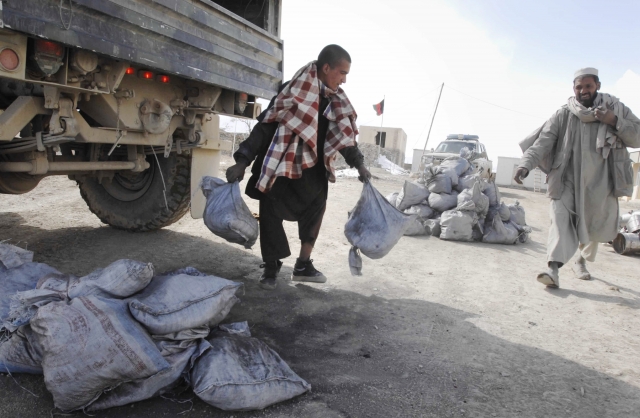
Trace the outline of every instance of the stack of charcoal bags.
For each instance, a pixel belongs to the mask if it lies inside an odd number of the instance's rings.
[[[247,322],[219,325],[237,301],[235,293],[242,284],[202,273],[190,267],[156,276],[152,264],[128,260],[120,260],[80,278],[60,272],[45,264],[32,262],[33,253],[0,242],[0,315],[2,322],[0,345],[0,372],[42,374],[47,388],[53,396],[55,406],[63,411],[83,410],[92,411],[128,404],[164,394],[177,396],[189,386],[204,401],[223,410],[247,410],[260,409],[304,393],[310,389],[310,385],[294,373],[278,355],[265,344],[250,336]]]
[[[524,209],[517,201],[511,205],[502,204],[498,188],[494,182],[482,178],[466,157],[448,157],[439,166],[428,165],[425,169],[423,178],[415,182],[406,181],[401,191],[387,196],[387,200],[399,210],[405,213],[418,215],[411,227],[406,230],[405,235],[432,235],[444,240],[463,241],[479,241],[498,244],[514,244],[518,242],[526,242],[531,229],[526,226]]]

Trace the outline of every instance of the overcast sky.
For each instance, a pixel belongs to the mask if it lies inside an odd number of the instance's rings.
[[[335,43],[343,46],[352,56],[352,68],[344,88],[357,110],[359,125],[380,126],[381,118],[376,116],[372,106],[385,98],[384,126],[403,128],[408,136],[407,162],[411,160],[412,148],[423,148],[441,82],[445,85],[428,146],[433,148],[449,133],[479,134],[495,164],[498,156],[521,156],[518,142],[548,119],[572,94],[573,72],[580,67],[591,66],[599,68],[603,91],[615,94],[640,116],[640,55],[637,51],[640,38],[640,1],[597,1],[541,0],[529,2],[510,0],[322,0],[283,0],[282,35],[284,42],[284,77],[287,81],[299,68],[315,58],[324,45]]]

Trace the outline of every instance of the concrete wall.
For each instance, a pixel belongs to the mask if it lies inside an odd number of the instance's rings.
[[[423,150],[424,149],[420,148],[418,149],[414,149],[413,152],[411,167],[411,172],[418,172],[419,170],[421,158],[423,154]],[[431,150],[427,149],[424,153],[427,153]]]
[[[624,197],[620,199],[627,201],[632,200],[636,200],[640,199],[640,151],[635,151],[630,153],[630,157],[633,162],[632,166],[633,168],[633,173],[634,183],[633,192],[631,197]]]
[[[381,131],[386,132],[385,146],[384,149],[397,151],[397,157],[392,162],[400,166],[404,165],[405,154],[407,142],[407,136],[402,128],[381,127],[367,126],[359,126],[359,132],[358,141],[360,144],[364,143],[376,145],[375,135]]]
[[[508,157],[498,157],[498,161],[496,175],[496,184],[499,186],[508,186],[525,187],[532,190],[534,189],[534,182],[535,172],[531,172],[523,182],[523,185],[517,184],[513,179],[515,172],[520,161],[520,158]],[[541,190],[546,191],[547,187],[545,183],[546,176],[544,173],[540,173],[541,177]]]

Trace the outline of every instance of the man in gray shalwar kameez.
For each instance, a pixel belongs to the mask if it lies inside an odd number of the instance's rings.
[[[547,246],[548,269],[538,274],[537,280],[549,287],[559,287],[559,268],[568,262],[579,248],[580,254],[573,268],[578,278],[588,281],[591,277],[586,267],[586,261],[594,262],[599,242],[608,242],[614,239],[617,233],[619,212],[618,201],[614,194],[615,163],[608,157],[612,148],[640,147],[640,120],[616,98],[605,93],[598,93],[600,86],[597,69],[585,67],[574,74],[574,97],[570,97],[567,104],[555,113],[535,135],[535,141],[525,152],[514,178],[519,184],[536,167],[545,165],[549,173],[547,179],[548,187],[547,196],[551,198],[550,216],[551,222]]]

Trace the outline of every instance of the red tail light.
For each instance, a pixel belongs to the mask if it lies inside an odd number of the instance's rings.
[[[135,69],[132,67],[128,67],[126,70],[126,74],[129,75],[131,75],[135,73]]]
[[[64,50],[63,46],[57,43],[51,41],[43,40],[35,40],[35,48],[37,52],[58,57],[62,57],[64,54]]]
[[[17,69],[20,63],[19,57],[15,51],[9,48],[5,48],[0,51],[0,66],[3,70],[8,71],[13,71]]]
[[[169,83],[170,79],[169,76],[165,75],[158,75],[156,80],[162,83]]]
[[[154,73],[150,71],[146,71],[142,70],[138,72],[138,77],[150,80],[154,78]]]

